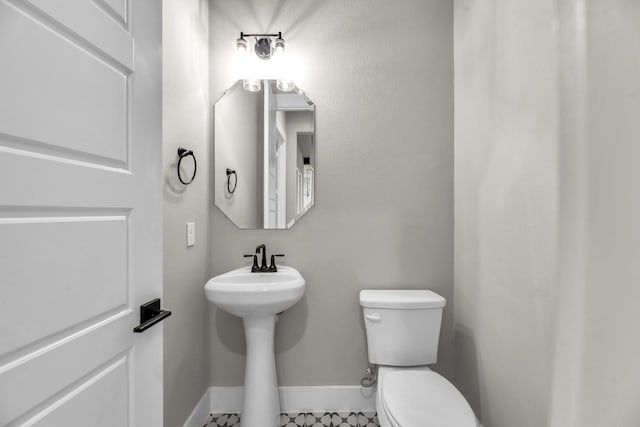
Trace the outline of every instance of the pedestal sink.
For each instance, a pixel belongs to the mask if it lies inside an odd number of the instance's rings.
[[[305,282],[300,273],[292,267],[278,266],[278,272],[252,273],[250,267],[239,268],[210,279],[204,287],[207,299],[226,312],[241,317],[243,321],[247,349],[241,418],[241,427],[277,427],[280,422],[280,407],[276,373],[274,342],[275,325],[277,314],[289,308],[299,301],[304,294]]]

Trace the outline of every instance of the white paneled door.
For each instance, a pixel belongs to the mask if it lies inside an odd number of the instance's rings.
[[[107,427],[162,427],[162,323],[136,335],[132,330],[139,322],[139,305],[162,294],[161,216],[162,203],[161,138],[161,2],[157,0],[0,0],[0,426]]]

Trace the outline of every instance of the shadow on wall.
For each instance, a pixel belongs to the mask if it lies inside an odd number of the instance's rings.
[[[175,203],[175,202],[179,202],[182,198],[182,196],[186,190],[186,186],[180,183],[177,172],[177,157],[173,162],[168,165],[165,171],[165,180],[164,193],[165,199]],[[181,168],[181,173],[188,173]]]
[[[286,322],[288,326],[285,334],[278,334],[279,328],[276,327],[275,348],[277,354],[283,353],[295,346],[302,338],[307,327],[308,311],[307,299],[305,294],[300,301],[291,308],[280,315],[278,321]],[[215,318],[216,334],[226,349],[236,354],[245,355],[246,349],[242,319],[233,315],[227,313],[220,309],[214,308],[216,312]],[[290,317],[297,320],[293,322],[286,320]]]
[[[482,420],[478,360],[477,350],[475,342],[473,338],[472,331],[465,327],[458,324],[455,328],[454,339],[455,369],[455,379],[456,385],[460,391],[464,396],[474,411],[478,420]]]
[[[279,316],[278,322],[284,322],[287,326],[286,332],[276,327],[275,338],[275,349],[276,355],[286,352],[295,346],[303,337],[307,328],[308,319],[309,318],[307,296],[305,293],[300,301]]]
[[[236,316],[230,314],[221,309],[213,307],[211,303],[211,308],[216,311],[215,318],[215,322],[216,334],[226,349],[236,354],[244,355],[246,351],[242,321],[242,319]]]

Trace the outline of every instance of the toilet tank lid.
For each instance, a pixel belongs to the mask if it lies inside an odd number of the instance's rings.
[[[361,307],[374,308],[403,309],[443,308],[446,304],[445,298],[429,290],[361,290],[359,298]]]

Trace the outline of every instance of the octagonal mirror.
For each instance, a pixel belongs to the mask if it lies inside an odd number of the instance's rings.
[[[263,80],[243,85],[243,81],[239,81],[214,104],[215,205],[240,229],[286,229],[291,227],[314,205],[315,147],[315,105],[299,88],[289,91],[280,90],[276,80]],[[255,91],[245,90],[245,86]]]

